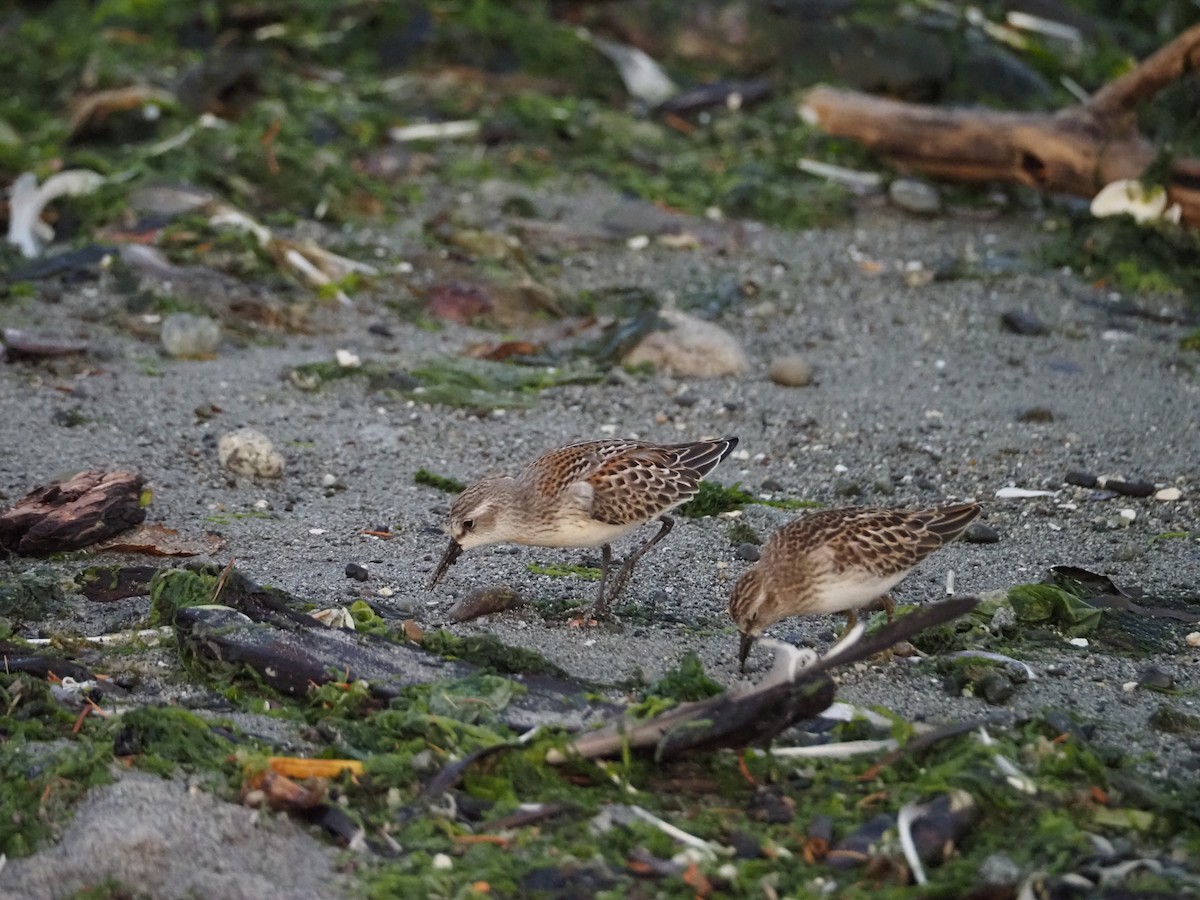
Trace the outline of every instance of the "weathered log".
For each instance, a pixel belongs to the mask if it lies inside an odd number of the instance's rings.
[[[1091,197],[1107,184],[1120,179],[1139,178],[1158,155],[1155,146],[1136,130],[1136,110],[1167,85],[1200,65],[1200,26],[1194,26],[1120,77],[1096,92],[1088,101],[1053,113],[1030,113],[958,108],[952,109],[902,102],[825,86],[811,88],[802,98],[800,114],[829,134],[859,141],[900,170],[917,171],[948,180],[975,181],[1013,181],[1049,191]],[[1183,222],[1200,227],[1200,159],[1178,159],[1169,168],[1167,190],[1169,201],[1180,205]]]
[[[142,522],[146,514],[141,502],[141,494],[145,481],[140,474],[124,471],[87,470],[71,477],[37,488],[23,497],[11,508],[0,515],[0,546],[21,555],[39,555],[78,549],[108,538]]]

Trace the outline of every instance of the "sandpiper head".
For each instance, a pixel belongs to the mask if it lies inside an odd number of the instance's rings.
[[[740,671],[744,672],[747,659],[755,639],[775,620],[764,615],[764,607],[768,596],[762,570],[756,564],[746,571],[736,583],[731,593],[728,605],[728,612],[740,631],[739,664]]]
[[[450,543],[434,574],[430,587],[435,586],[464,550],[477,546],[504,541],[507,537],[507,520],[511,505],[506,502],[513,480],[508,476],[488,476],[467,488],[455,499],[443,529],[450,538]]]

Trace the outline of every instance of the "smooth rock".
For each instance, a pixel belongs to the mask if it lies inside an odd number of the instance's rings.
[[[751,562],[759,561],[761,554],[759,547],[750,542],[744,542],[737,547],[735,554],[739,559]]]
[[[1168,691],[1175,689],[1175,679],[1169,674],[1155,667],[1148,667],[1139,675],[1138,686],[1146,689]]]
[[[642,339],[624,358],[624,365],[635,366],[649,363],[653,368],[681,377],[694,377],[707,378],[743,374],[747,368],[746,356],[740,344],[732,334],[720,326],[674,309],[663,309],[659,315],[672,326],[669,330],[652,332]]]
[[[812,369],[810,364],[802,357],[795,354],[773,358],[768,371],[768,376],[773,382],[782,386],[795,387],[809,386],[812,382]]]
[[[1031,313],[1019,310],[1011,310],[1004,313],[1001,318],[1001,323],[1005,330],[1021,335],[1030,336],[1039,336],[1049,334],[1050,329],[1039,319]]]
[[[1139,497],[1148,497],[1156,491],[1153,483],[1145,481],[1127,481],[1112,479],[1106,479],[1103,484],[1104,488],[1125,496]]]
[[[837,480],[834,485],[833,490],[834,495],[838,497],[853,497],[861,495],[862,489],[858,483],[849,479],[842,478]]]
[[[1200,648],[1200,631],[1192,632],[1187,635],[1185,639],[1187,646],[1194,648]]]
[[[977,872],[977,882],[983,885],[997,887],[1015,885],[1021,881],[1023,874],[1021,867],[1010,857],[1002,853],[993,853],[984,859]]]
[[[1065,475],[1063,480],[1067,484],[1087,488],[1093,488],[1097,486],[1098,482],[1098,478],[1094,475],[1090,473],[1082,471],[1070,471]]]
[[[1176,487],[1169,487],[1159,490],[1154,494],[1154,498],[1159,501],[1175,501],[1181,499],[1182,493],[1180,489]]]
[[[252,477],[277,478],[283,474],[285,464],[284,459],[267,436],[253,428],[245,428],[222,435],[218,443],[218,457],[222,466],[235,473]]]
[[[897,178],[890,183],[888,192],[891,202],[900,208],[912,213],[930,215],[939,213],[942,208],[942,198],[936,187],[927,182],[912,178]]]
[[[977,695],[981,695],[988,703],[995,705],[1003,704],[1011,697],[1015,690],[1015,686],[1012,680],[1006,673],[999,671],[991,671],[982,677],[976,686],[975,691]]]
[[[977,521],[971,524],[962,534],[962,540],[968,543],[983,544],[991,544],[998,543],[1000,539],[1000,534],[995,528],[983,522]]]
[[[345,570],[346,577],[357,581],[363,582],[367,581],[369,577],[369,573],[365,566],[351,562],[346,565]]]

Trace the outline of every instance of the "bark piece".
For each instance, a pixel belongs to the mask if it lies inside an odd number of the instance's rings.
[[[140,501],[145,479],[137,473],[122,471],[87,470],[64,480],[59,480],[38,488],[23,497],[10,509],[0,515],[0,546],[22,555],[32,556],[79,549],[113,536],[144,520],[146,513]]]

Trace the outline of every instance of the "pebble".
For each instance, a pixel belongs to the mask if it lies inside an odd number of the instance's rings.
[[[713,378],[722,376],[743,374],[748,366],[745,354],[740,343],[730,332],[718,325],[670,308],[659,311],[659,316],[672,326],[669,330],[655,331],[648,334],[623,358],[624,365],[635,366],[648,363],[655,369],[681,377]]]
[[[1017,620],[1015,612],[1009,607],[1006,606],[997,608],[993,615],[989,628],[993,634],[1002,634],[1015,631],[1017,624]]]
[[[1113,553],[1114,557],[1117,561],[1128,562],[1136,561],[1142,557],[1142,549],[1140,545],[1134,542],[1127,541],[1120,544]]]
[[[1011,310],[1004,313],[1001,317],[1001,323],[1005,330],[1021,335],[1030,336],[1039,336],[1049,334],[1050,329],[1039,319],[1031,313],[1019,310]]]
[[[161,325],[160,339],[164,348],[169,355],[175,358],[195,358],[210,355],[215,351],[220,341],[220,325],[214,320],[205,316],[199,316],[188,313],[173,313],[165,317]]]
[[[905,211],[923,215],[931,215],[940,212],[942,208],[942,198],[936,187],[925,181],[913,178],[896,178],[889,184],[888,192],[891,202]]]
[[[885,495],[890,495],[894,493],[895,489],[894,480],[888,476],[880,476],[872,480],[872,486],[876,492]]]
[[[1138,686],[1146,689],[1170,691],[1175,689],[1175,680],[1171,675],[1155,667],[1148,667],[1139,675]]]
[[[849,479],[840,478],[836,480],[833,489],[834,495],[840,497],[854,497],[859,496],[862,492],[861,486],[856,482]]]
[[[1175,501],[1181,499],[1182,493],[1180,489],[1176,487],[1168,487],[1157,491],[1154,495],[1155,499],[1161,501]]]
[[[1111,529],[1125,528],[1130,526],[1136,519],[1136,511],[1132,509],[1126,508],[1121,510],[1114,516],[1109,517],[1106,521],[1107,527]]]
[[[253,428],[244,428],[222,435],[218,443],[218,457],[221,465],[235,473],[252,477],[277,478],[284,474],[284,459],[267,436]]]
[[[1003,704],[1011,697],[1015,690],[1015,686],[1012,680],[1006,673],[998,671],[991,671],[982,677],[976,687],[976,693],[983,696],[988,703],[995,705]]]
[[[345,566],[345,574],[347,578],[358,581],[363,582],[367,581],[369,577],[369,572],[365,567],[357,563],[350,562]]]
[[[969,526],[963,533],[962,538],[966,543],[983,544],[992,544],[1000,542],[1000,534],[995,528],[983,522],[976,521]]]
[[[762,481],[762,490],[770,492],[782,492],[786,490],[786,486],[781,482],[776,479],[768,477]]]
[[[1192,632],[1186,636],[1185,641],[1188,646],[1194,648],[1200,648],[1200,631]]]
[[[362,366],[361,358],[353,352],[345,349],[337,349],[335,352],[335,360],[337,365],[342,368],[358,368]]]
[[[761,555],[760,549],[754,544],[750,542],[744,542],[739,545],[734,553],[738,558],[750,562],[755,562],[759,560]]]
[[[1082,471],[1070,471],[1065,475],[1063,480],[1067,484],[1090,489],[1096,487],[1098,483],[1098,478],[1094,475],[1090,473]]]
[[[1101,486],[1124,496],[1139,497],[1148,497],[1155,492],[1154,484],[1146,481],[1127,481],[1111,479],[1106,479]]]
[[[787,355],[774,358],[769,365],[768,376],[771,381],[782,386],[795,387],[809,386],[812,382],[812,368],[806,359],[797,355]]]

